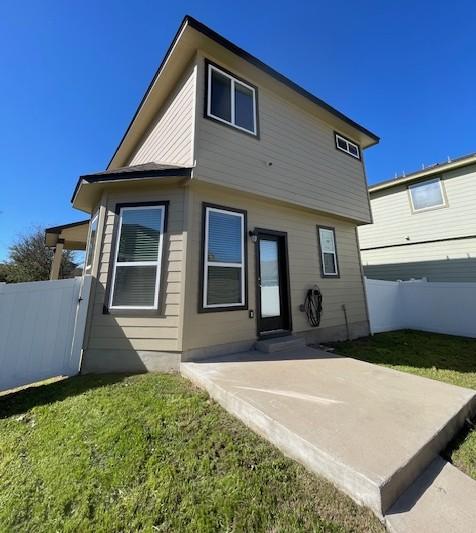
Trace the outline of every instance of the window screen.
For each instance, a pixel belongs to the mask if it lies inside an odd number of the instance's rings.
[[[319,227],[318,230],[321,258],[322,274],[324,277],[329,276],[338,276],[338,269],[336,248],[335,239],[335,234],[333,228],[327,228]]]
[[[409,188],[413,208],[415,211],[437,207],[445,205],[440,179],[436,179],[412,185]]]
[[[222,71],[213,65],[208,64],[208,91],[207,114],[210,117],[233,126],[237,128],[256,135],[257,131],[256,124],[256,88],[238,80],[229,74]]]
[[[85,271],[86,273],[91,270],[94,254],[96,239],[98,220],[98,214],[91,220],[89,239],[87,254],[85,265]]]
[[[357,144],[342,136],[335,132],[335,140],[337,149],[342,151],[355,158],[360,160],[360,148]]]
[[[205,246],[203,308],[239,306],[245,305],[244,290],[244,213],[224,209],[205,206]]]
[[[127,308],[148,309],[157,308],[160,280],[164,219],[165,210],[164,206],[140,206],[138,207],[124,207],[120,209],[118,233],[110,304],[110,308]]]

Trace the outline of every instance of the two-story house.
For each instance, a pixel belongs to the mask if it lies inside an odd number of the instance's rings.
[[[413,278],[425,278],[429,281],[456,282],[476,282],[476,153],[431,166],[419,171],[371,186],[369,191],[374,224],[358,227],[363,267],[366,276],[373,279],[394,280],[407,280]]]
[[[257,340],[272,335],[300,335],[309,342],[367,335],[369,330],[356,227],[371,221],[362,150],[379,142],[375,135],[193,18],[186,16],[105,172],[81,176],[71,199],[74,207],[90,214],[86,269],[95,279],[84,346],[83,371],[177,369],[180,361],[249,349]],[[305,296],[316,285],[322,295],[322,312],[311,317]]]

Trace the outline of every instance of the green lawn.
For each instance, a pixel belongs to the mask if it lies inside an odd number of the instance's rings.
[[[173,375],[145,375],[132,377],[110,376],[79,377],[18,392],[0,399],[0,522],[2,531],[96,531],[207,531],[265,531],[269,532],[312,531],[383,531],[382,526],[368,510],[359,507],[324,480],[310,474],[246,428],[184,379]]]
[[[466,338],[407,330],[402,331],[383,333],[349,342],[333,343],[338,353],[399,370],[464,387],[476,389],[476,339]],[[467,474],[476,480],[476,430],[469,424],[462,432],[445,453],[446,457]],[[472,422],[476,424],[476,419]]]

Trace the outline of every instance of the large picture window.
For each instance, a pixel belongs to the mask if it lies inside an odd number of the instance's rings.
[[[216,67],[215,65],[208,63],[207,84],[207,117],[220,121],[252,135],[257,135],[257,119],[256,88],[249,84]]]
[[[245,248],[246,214],[242,211],[229,210],[225,208],[204,205],[204,244],[203,285],[203,294],[202,309],[207,310],[226,308],[242,308],[246,305],[245,288]]]
[[[444,207],[446,205],[441,182],[439,178],[429,180],[411,185],[409,186],[409,190],[413,211],[419,211],[440,207]]]
[[[137,205],[120,207],[112,281],[109,305],[111,309],[157,309],[159,296],[164,227],[166,212],[166,205]]]
[[[333,228],[318,226],[318,233],[320,253],[321,273],[321,277],[339,277],[339,271],[335,238],[335,232]]]

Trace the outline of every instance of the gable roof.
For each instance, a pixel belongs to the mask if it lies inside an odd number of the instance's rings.
[[[309,92],[285,76],[208,27],[191,16],[187,15],[182,22],[160,65],[150,83],[127,129],[113,155],[107,168],[114,164],[120,151],[151,95],[158,90],[159,81],[167,66],[171,57],[176,51],[181,43],[184,50],[186,46],[193,47],[193,38],[189,36],[187,40],[185,33],[190,29],[211,40],[252,65],[306,99],[324,111],[359,133],[366,139],[364,148],[379,143],[379,137],[322,100]]]
[[[434,176],[443,172],[452,170],[474,164],[476,164],[476,153],[472,153],[455,159],[433,164],[421,170],[417,171],[391,179],[380,182],[369,187],[369,193],[371,193],[390,188],[398,185],[410,183]]]

